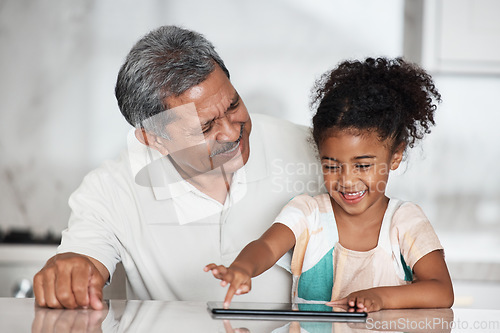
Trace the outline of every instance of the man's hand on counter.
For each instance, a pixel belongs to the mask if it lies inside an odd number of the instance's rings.
[[[109,273],[103,264],[92,258],[82,255],[74,253],[64,253],[56,255],[48,260],[44,267],[34,276],[33,285],[36,302],[40,307],[77,309],[78,308],[91,308],[97,310],[103,309],[102,296],[102,290],[105,283],[109,277]]]

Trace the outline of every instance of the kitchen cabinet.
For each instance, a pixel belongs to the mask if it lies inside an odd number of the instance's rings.
[[[497,16],[500,12],[500,1],[494,0],[405,0],[404,30],[404,57],[419,64],[431,72],[469,74],[500,74],[500,21]]]

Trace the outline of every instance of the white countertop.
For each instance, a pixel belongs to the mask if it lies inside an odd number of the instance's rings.
[[[384,331],[427,332],[500,332],[500,310],[460,309],[435,309],[387,310],[370,313],[365,323],[327,322],[312,322],[304,323],[268,320],[226,320],[214,319],[208,311],[204,302],[178,302],[113,300],[108,302],[109,307],[102,311],[84,310],[56,310],[36,307],[33,299],[0,298],[0,320],[2,332],[83,332],[202,332],[290,332],[290,325],[300,325],[309,332],[353,332]]]

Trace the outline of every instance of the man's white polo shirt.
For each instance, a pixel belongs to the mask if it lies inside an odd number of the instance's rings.
[[[118,262],[122,261],[127,274],[129,298],[171,300],[222,300],[226,291],[210,274],[203,271],[205,265],[211,262],[229,265],[244,246],[261,235],[272,223],[282,208],[292,197],[301,193],[316,194],[323,191],[320,166],[314,148],[308,141],[309,129],[286,121],[259,114],[253,114],[250,138],[250,156],[246,165],[234,174],[229,195],[223,205],[200,191],[180,177],[168,158],[156,156],[154,152],[138,142],[132,134],[129,138],[129,149],[118,160],[105,162],[104,165],[88,174],[69,200],[72,213],[58,252],[78,252],[92,257],[103,263],[112,275]],[[252,292],[247,295],[239,296],[237,300],[280,301],[289,301],[291,275],[276,266],[253,280]]]

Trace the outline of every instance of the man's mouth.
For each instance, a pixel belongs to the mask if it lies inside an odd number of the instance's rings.
[[[240,134],[237,140],[233,142],[229,143],[227,143],[217,149],[210,154],[210,158],[212,158],[217,155],[224,154],[232,153],[233,152],[237,149],[239,148],[241,139],[242,139],[244,126],[242,126],[241,125]]]
[[[240,140],[239,140],[235,143],[234,147],[228,150],[223,152],[223,154],[230,153],[234,151],[238,148],[239,148],[240,142]]]

